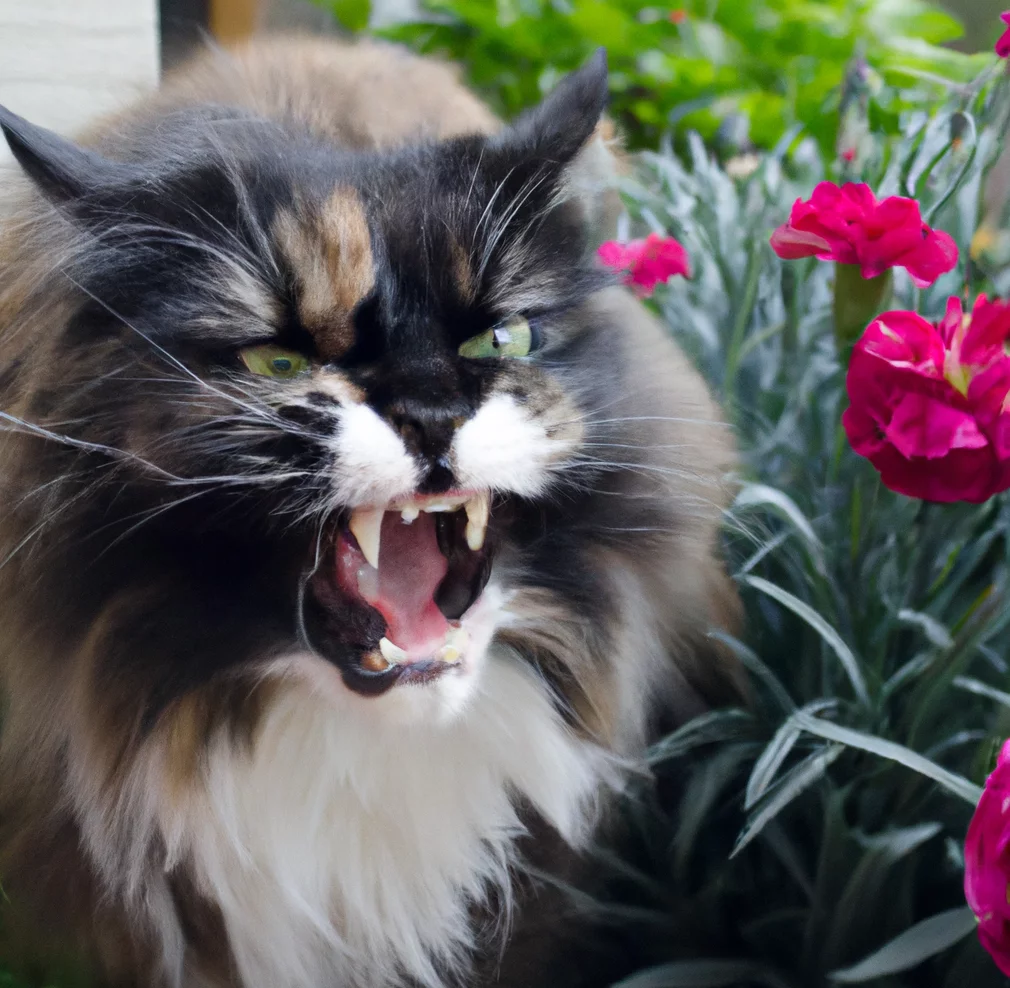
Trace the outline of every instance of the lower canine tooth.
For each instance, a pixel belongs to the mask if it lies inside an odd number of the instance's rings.
[[[467,521],[465,534],[468,547],[473,551],[479,551],[483,546],[485,539],[490,507],[490,496],[485,493],[467,501],[464,506],[467,517]]]
[[[444,646],[439,655],[439,659],[443,662],[450,664],[455,664],[461,659],[461,652],[451,645]]]
[[[401,664],[407,657],[407,652],[392,642],[387,637],[380,638],[379,647],[382,657],[392,664]]]

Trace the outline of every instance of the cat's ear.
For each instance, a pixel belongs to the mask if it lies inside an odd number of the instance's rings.
[[[43,195],[57,206],[67,205],[136,178],[135,171],[131,166],[107,159],[23,118],[0,106],[0,129],[17,162]]]
[[[568,163],[585,145],[596,128],[606,108],[608,96],[608,78],[606,52],[601,47],[581,68],[563,78],[538,105],[522,114],[498,139],[499,145],[515,157],[552,160],[563,165]]]

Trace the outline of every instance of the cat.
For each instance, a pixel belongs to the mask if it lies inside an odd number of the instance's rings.
[[[646,308],[595,261],[594,238],[612,215],[614,166],[602,51],[509,125],[499,121],[448,66],[378,43],[286,38],[201,54],[132,106],[72,142],[1,109],[0,126],[13,155],[0,216],[0,671],[6,704],[0,740],[0,875],[13,904],[31,915],[41,938],[81,950],[108,985],[226,988],[349,988],[466,983],[533,985],[549,961],[514,960],[525,928],[535,951],[550,951],[545,901],[524,894],[523,862],[568,868],[606,814],[658,724],[678,722],[738,689],[738,674],[710,631],[733,626],[738,605],[718,554],[718,529],[735,463],[731,434],[704,384]]]

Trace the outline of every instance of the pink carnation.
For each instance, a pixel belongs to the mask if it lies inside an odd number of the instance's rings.
[[[932,229],[923,222],[917,201],[907,198],[891,196],[879,202],[867,184],[848,183],[840,187],[829,181],[816,186],[809,201],[797,200],[792,209],[789,221],[777,229],[771,239],[772,248],[785,260],[816,255],[819,259],[860,266],[863,278],[873,278],[892,267],[905,267],[919,287],[927,286],[955,266],[958,258],[957,246],[948,234]]]
[[[988,779],[968,830],[965,846],[965,869],[964,890],[967,901],[978,921],[978,936],[1004,975],[1010,975],[1010,741],[1006,741],[1001,750],[996,767]]]
[[[1010,334],[1010,305],[979,296],[970,318],[965,318],[959,298],[950,298],[944,319],[936,326],[911,311],[888,312],[874,320],[855,346],[847,373],[847,389],[851,404],[843,416],[843,424],[853,449],[873,462],[886,486],[908,496],[937,502],[966,501],[979,503],[1010,486],[1010,358],[1003,347]]]
[[[1000,15],[1002,20],[1007,28],[996,43],[995,48],[996,54],[1002,58],[1010,57],[1010,10]]]
[[[634,240],[624,244],[617,241],[606,241],[598,248],[598,256],[605,265],[617,271],[625,272],[624,283],[635,286],[640,295],[650,295],[657,284],[666,282],[674,275],[691,276],[690,262],[686,251],[676,239],[652,233],[643,240]]]

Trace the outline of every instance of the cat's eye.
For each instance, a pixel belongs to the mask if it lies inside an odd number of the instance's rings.
[[[286,379],[295,377],[309,369],[310,363],[309,358],[300,353],[271,344],[266,344],[244,349],[239,354],[247,369],[257,375]]]
[[[458,348],[459,355],[466,358],[475,359],[513,357],[524,357],[537,348],[538,335],[534,327],[524,317],[514,317],[490,329],[467,339]]]

